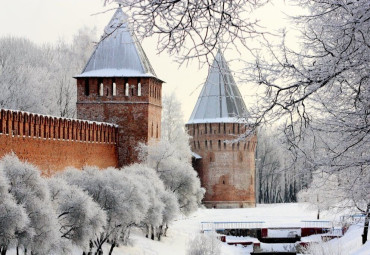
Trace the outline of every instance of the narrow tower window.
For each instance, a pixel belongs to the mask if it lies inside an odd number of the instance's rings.
[[[156,130],[156,138],[159,138],[159,132],[158,125],[157,123]]]
[[[205,148],[208,149],[208,144],[206,139],[205,142]]]
[[[85,80],[85,95],[88,96],[89,96],[89,90],[90,92],[89,84],[89,80],[87,77]]]
[[[131,85],[131,95],[134,96],[135,94],[134,93],[135,89],[135,85]]]
[[[221,140],[218,140],[218,149],[221,150]]]
[[[100,82],[99,85],[99,95],[102,96],[104,95],[104,86],[102,82]]]
[[[117,89],[116,84],[114,81],[112,84],[112,95],[115,96],[117,95]]]
[[[125,85],[125,96],[129,96],[129,85],[127,82]]]
[[[141,88],[141,84],[139,81],[138,86],[138,96],[141,96],[142,95]]]

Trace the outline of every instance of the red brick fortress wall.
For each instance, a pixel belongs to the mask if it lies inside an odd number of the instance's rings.
[[[256,134],[232,143],[231,141],[236,139],[241,134],[245,133],[247,126],[239,123],[203,123],[201,124],[188,124],[187,127],[188,132],[191,137],[191,143],[192,151],[200,155],[202,159],[195,160],[195,167],[200,177],[202,186],[206,189],[206,193],[203,202],[207,207],[224,208],[255,207],[255,150],[257,141]]]
[[[65,168],[69,166],[80,168],[86,165],[93,165],[102,168],[111,166],[115,168],[118,164],[116,144],[117,144],[117,127],[111,124],[45,116],[36,114],[6,110],[1,110],[0,119],[0,158],[6,154],[13,152],[22,160],[25,160],[36,165],[42,169],[43,173],[47,175]]]

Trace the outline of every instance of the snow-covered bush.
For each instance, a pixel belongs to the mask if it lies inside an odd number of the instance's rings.
[[[173,193],[165,189],[164,185],[162,181],[159,177],[155,170],[143,164],[135,164],[128,167],[121,169],[125,174],[130,175],[134,178],[141,182],[146,191],[146,196],[149,198],[150,206],[146,216],[142,222],[143,227],[146,228],[147,237],[149,237],[151,231],[151,237],[153,240],[155,235],[159,239],[164,234],[164,230],[166,227],[176,216],[178,212],[178,206],[176,198]]]
[[[102,245],[109,241],[111,244],[111,250],[120,243],[125,243],[128,239],[131,227],[140,224],[147,214],[150,204],[149,200],[145,195],[145,189],[140,181],[133,176],[128,175],[123,172],[113,168],[99,171],[98,169],[90,167],[86,167],[81,171],[69,169],[62,173],[61,175],[67,182],[78,186],[88,193],[101,207],[107,214],[107,223],[101,235],[95,239],[93,242],[98,252],[102,249]]]
[[[25,250],[30,251],[35,254],[51,254],[51,251],[56,252],[60,246],[60,235],[59,235],[57,218],[56,214],[51,203],[48,187],[45,179],[40,176],[41,171],[32,165],[22,162],[15,155],[6,155],[0,162],[3,168],[4,173],[8,180],[9,186],[9,191],[19,205],[23,205],[30,221],[28,227],[17,233],[18,247],[23,247]]]
[[[177,197],[181,212],[187,215],[195,211],[199,206],[205,192],[203,188],[200,185],[200,181],[195,170],[193,169],[189,160],[181,159],[176,155],[182,153],[177,150],[176,146],[165,140],[163,140],[155,144],[147,145],[141,145],[140,150],[140,156],[143,162],[144,162],[149,166],[155,169],[167,189],[175,193]]]
[[[29,219],[23,206],[17,204],[12,195],[8,191],[10,188],[4,175],[3,167],[0,163],[0,234],[0,250],[4,255],[8,249],[14,248],[17,244],[17,237],[16,233],[23,232],[27,228],[29,223]]]
[[[106,214],[96,202],[86,193],[76,186],[67,184],[67,182],[60,178],[52,178],[48,180],[51,199],[58,216],[60,236],[66,240],[70,240],[75,245],[85,250],[88,250],[90,241],[95,239],[102,232],[106,222]]]
[[[221,242],[213,235],[201,234],[197,234],[188,244],[187,255],[220,255],[221,253]]]

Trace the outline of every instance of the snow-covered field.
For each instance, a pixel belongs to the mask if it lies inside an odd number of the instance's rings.
[[[316,220],[316,211],[311,210],[304,204],[292,203],[289,204],[258,205],[257,208],[233,209],[200,209],[195,213],[188,217],[184,217],[175,221],[170,228],[167,234],[160,242],[147,239],[143,235],[139,230],[134,230],[130,239],[130,245],[116,248],[114,252],[115,255],[121,254],[140,255],[179,255],[186,254],[187,246],[189,240],[199,233],[202,221],[266,221],[265,226],[270,227],[291,227],[300,226],[302,220]],[[329,241],[331,247],[335,247],[335,252],[329,254],[342,255],[352,254],[361,255],[370,255],[370,247],[369,242],[361,248],[361,238],[362,228],[359,226],[352,226],[343,238]],[[250,249],[239,247],[229,246],[223,243],[222,248],[222,254],[249,254]],[[322,220],[338,220],[341,214],[327,213],[322,215]]]

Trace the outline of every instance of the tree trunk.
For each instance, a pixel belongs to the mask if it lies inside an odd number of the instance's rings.
[[[155,235],[154,231],[154,227],[152,225],[151,228],[151,239],[154,240]]]
[[[362,236],[362,244],[365,244],[367,242],[368,236],[369,221],[370,215],[370,202],[367,206],[367,209],[365,213],[365,219],[364,228]]]
[[[113,249],[114,249],[116,245],[117,244],[113,241],[111,245],[111,247],[109,251],[109,255],[112,255]]]

